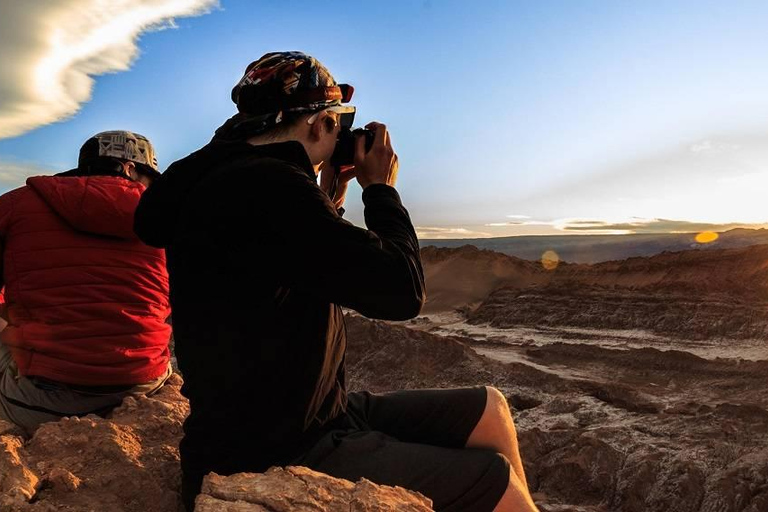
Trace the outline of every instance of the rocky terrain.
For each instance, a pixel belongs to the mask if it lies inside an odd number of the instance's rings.
[[[242,473],[224,477],[213,473],[207,476],[203,482],[201,493],[196,500],[195,512],[316,512],[326,510],[350,512],[427,512],[432,510],[431,501],[422,495],[399,487],[379,486],[365,479],[356,483],[322,474],[303,467],[273,468],[262,474],[250,474]]]
[[[476,306],[492,292],[503,287],[522,289],[544,282],[549,278],[539,263],[519,259],[491,251],[480,250],[473,246],[465,246],[458,249],[438,249],[434,247],[424,247],[421,252],[428,289],[428,299],[424,312],[443,311]]]
[[[437,336],[428,332],[357,318],[349,318],[351,381],[355,387],[384,391],[410,387],[436,387],[484,384],[501,388],[514,410],[529,484],[542,510],[618,511],[763,512],[768,510],[768,361],[708,360],[680,351],[661,351],[653,348],[622,350],[566,343],[537,346],[534,342],[517,348],[522,362],[503,363],[477,354],[472,347],[494,343],[469,338]]]
[[[633,258],[590,265],[561,263],[553,270],[545,270],[542,265],[470,246],[454,249],[426,248],[422,250],[430,295],[425,312],[445,311],[450,308],[463,310],[470,323],[486,323],[497,327],[532,326],[568,326],[601,329],[637,329],[689,339],[732,338],[764,338],[768,332],[768,244],[748,248],[667,253],[648,258]]]
[[[179,503],[178,496],[180,473],[177,444],[182,434],[181,425],[188,412],[188,404],[180,395],[181,378],[173,375],[166,386],[152,398],[128,399],[107,419],[91,415],[84,418],[72,418],[42,425],[30,440],[25,441],[6,423],[0,427],[0,508],[3,512],[30,511],[132,511],[176,511]]]
[[[768,301],[759,301],[722,294],[705,294],[697,297],[682,292],[667,293],[619,290],[592,286],[556,286],[530,290],[505,289],[496,291],[469,315],[469,321],[475,323],[488,323],[496,327],[535,326],[568,326],[607,329],[638,329],[696,340],[719,338],[768,338]]]
[[[24,439],[13,426],[0,420],[0,511],[5,512],[175,512],[180,511],[180,476],[178,443],[182,436],[182,423],[189,411],[188,402],[180,395],[181,377],[174,375],[158,394],[148,398],[128,399],[106,419],[91,415],[84,418],[68,418],[41,426],[31,439]],[[365,480],[356,483],[334,478],[303,468],[275,468],[261,475],[240,474],[225,478],[213,474],[208,477],[196,507],[199,512],[225,511],[236,512],[336,511],[355,512],[420,512],[431,510],[431,501],[419,494],[397,487],[379,486]]]
[[[422,329],[417,321],[414,328],[348,317],[350,388],[383,391],[405,388],[458,386],[484,384],[501,388],[514,410],[529,483],[542,510],[755,512],[768,510],[768,361],[708,360],[682,352],[665,352],[654,349],[616,350],[565,343],[542,346],[531,344],[519,347],[523,362],[504,363],[478,354],[472,347],[494,345],[493,341],[435,335]],[[26,443],[6,425],[0,438],[0,510],[27,512],[61,510],[176,511],[178,484],[178,453],[176,447],[187,406],[179,394],[180,378],[175,378],[154,398],[128,401],[108,419],[89,417],[46,424]]]
[[[555,270],[545,270],[540,264],[470,247],[455,249],[423,249],[430,299],[425,316],[403,323],[374,322],[352,314],[348,316],[348,387],[380,392],[408,388],[491,385],[503,390],[514,413],[528,479],[537,504],[547,512],[768,512],[768,348],[765,341],[765,305],[768,282],[768,245],[741,249],[672,253],[594,265],[560,264]],[[92,416],[43,425],[31,439],[25,441],[9,424],[0,424],[0,509],[4,512],[79,511],[177,511],[179,475],[177,446],[188,405],[179,392],[181,377],[174,377],[154,398],[129,399],[106,419]],[[217,510],[272,510],[248,492],[276,477],[284,489],[307,477],[299,468],[271,474],[210,481],[204,500]],[[359,484],[333,482],[320,476],[317,485],[331,485],[346,511],[352,509]],[[277,507],[273,510],[291,510],[290,500]],[[374,494],[387,489],[366,488]]]
[[[448,344],[460,344],[473,350],[459,366],[476,366],[467,373],[477,375],[503,390],[517,411],[516,419],[530,483],[542,508],[606,511],[768,511],[768,245],[743,248],[683,251],[589,265],[562,263],[553,268],[470,246],[453,249],[423,248],[429,290],[439,290],[423,317],[406,325],[424,333],[401,343],[426,342],[422,334],[441,334]],[[431,382],[404,375],[405,384],[444,385],[441,373]],[[408,331],[389,332],[379,326],[380,334],[393,343],[408,336]],[[403,343],[394,350],[401,358],[407,349]],[[462,382],[449,371],[448,380]],[[357,328],[372,329],[367,323]]]

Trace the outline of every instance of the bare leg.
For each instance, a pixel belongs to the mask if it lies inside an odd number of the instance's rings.
[[[493,387],[486,387],[487,397],[486,408],[477,425],[469,437],[466,446],[471,447],[491,449],[505,456],[510,463],[511,470],[509,487],[496,510],[500,512],[509,510],[520,511],[537,510],[529,493],[519,448],[515,427],[506,399],[502,393]]]
[[[539,512],[526,486],[521,483],[517,478],[515,472],[510,472],[510,481],[506,491],[499,502],[494,509],[494,512]]]

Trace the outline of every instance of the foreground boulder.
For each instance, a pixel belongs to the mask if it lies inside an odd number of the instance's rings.
[[[31,439],[26,440],[6,424],[0,425],[0,509],[4,512],[60,511],[177,512],[179,500],[178,496],[180,477],[178,445],[182,435],[182,424],[189,411],[188,402],[180,394],[181,378],[175,374],[160,391],[151,397],[129,398],[106,419],[93,415],[82,418],[65,418],[58,422],[42,424]]]
[[[28,502],[35,494],[39,483],[39,478],[24,464],[19,453],[22,449],[23,442],[14,426],[0,419],[0,511]]]
[[[363,478],[356,483],[322,474],[303,467],[272,468],[262,474],[241,473],[226,477],[212,473],[205,478],[201,493],[196,500],[195,512],[333,512],[337,511],[352,512],[386,512],[390,511],[413,512],[431,511],[431,501],[422,495],[399,487],[379,486]]]

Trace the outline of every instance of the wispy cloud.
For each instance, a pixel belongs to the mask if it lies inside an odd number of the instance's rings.
[[[459,227],[416,227],[416,232],[418,237],[424,239],[444,239],[467,238],[483,238],[491,236],[491,233],[476,231]]]
[[[671,233],[696,233],[712,231],[719,232],[737,228],[763,228],[766,224],[728,223],[724,224],[665,219],[633,219],[625,222],[609,222],[597,220],[572,220],[558,221],[558,227],[565,232],[598,234],[596,233],[623,234],[648,234]]]
[[[64,119],[76,113],[91,97],[94,75],[128,70],[139,54],[137,39],[146,31],[172,27],[174,18],[203,14],[218,4],[217,0],[112,0],[108,2],[97,0],[26,0],[3,2],[0,19],[0,43],[3,64],[0,68],[0,138],[16,136],[37,127]]]
[[[689,149],[691,153],[698,154],[714,154],[726,152],[736,152],[741,147],[737,144],[720,142],[720,141],[709,139],[703,139],[690,145]]]
[[[596,234],[610,234],[614,235],[627,234],[697,233],[712,231],[721,232],[732,229],[741,228],[755,229],[768,227],[766,223],[733,222],[729,223],[700,222],[694,221],[657,218],[648,219],[633,217],[619,220],[610,220],[590,218],[567,218],[551,220],[540,220],[532,219],[522,222],[498,222],[483,224],[488,228],[492,228],[493,233],[488,236],[505,236],[546,234],[551,235],[579,234],[583,235]]]
[[[520,226],[537,225],[542,223],[535,221],[525,221],[519,220],[521,221],[515,221],[495,222],[484,224],[485,226],[490,227],[516,226]]]

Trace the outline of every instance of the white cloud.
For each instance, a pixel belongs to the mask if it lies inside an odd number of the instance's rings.
[[[737,228],[744,228],[755,229],[768,227],[767,223],[732,222],[724,223],[656,218],[648,218],[630,217],[626,218],[601,219],[597,218],[565,218],[550,220],[531,220],[523,223],[509,222],[497,222],[484,224],[485,227],[504,228],[501,232],[495,232],[492,236],[512,236],[546,234],[555,234],[584,235],[591,234],[610,235],[633,234],[688,233],[698,233],[706,231],[722,232]]]
[[[556,227],[562,231],[573,234],[649,234],[672,233],[698,233],[711,231],[722,232],[738,228],[745,228],[754,229],[767,227],[761,223],[721,223],[701,222],[658,218],[644,219],[634,217],[623,221],[613,221],[590,219],[563,219],[555,222]]]
[[[512,220],[514,221],[497,222],[485,223],[484,226],[489,227],[497,227],[520,226],[529,226],[548,225],[552,224],[548,221],[530,220]]]
[[[459,227],[415,227],[418,238],[427,239],[444,239],[467,238],[482,238],[490,236],[492,235],[490,233],[475,231]]]
[[[173,18],[203,14],[218,4],[217,0],[20,0],[4,2],[0,10],[0,47],[2,51],[2,64],[0,73],[0,138],[12,137],[43,125],[64,119],[76,113],[82,105],[90,99],[94,80],[92,76],[129,69],[139,52],[137,44],[138,37],[144,32],[173,26]]]
[[[712,139],[705,139],[694,143],[689,148],[691,153],[702,153],[706,154],[719,153],[728,151],[733,152],[739,149],[739,144],[731,144],[710,140]]]

